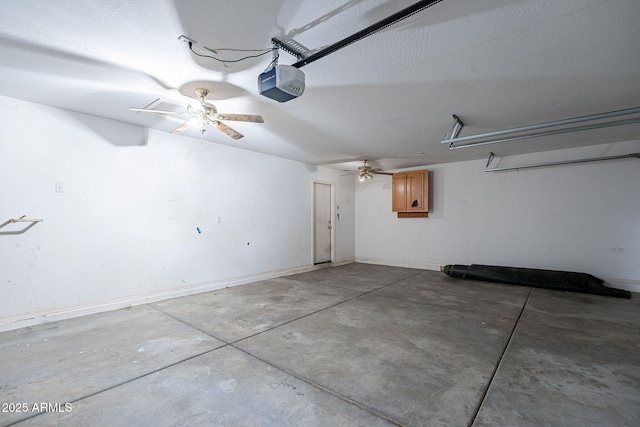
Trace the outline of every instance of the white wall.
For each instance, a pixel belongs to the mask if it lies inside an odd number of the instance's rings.
[[[430,218],[399,219],[391,211],[391,177],[377,176],[366,187],[356,185],[356,261],[432,269],[448,264],[484,264],[586,272],[601,278],[620,288],[640,292],[640,159],[628,159],[494,173],[484,173],[486,160],[482,160],[430,166]],[[502,159],[500,166],[516,165],[640,152],[640,141],[510,157]]]
[[[0,222],[23,215],[44,220],[22,235],[0,235],[0,330],[236,284],[312,268],[312,201],[314,179],[334,184],[335,202],[341,213],[335,228],[335,261],[354,261],[354,181],[332,170],[208,142],[200,149],[200,141],[0,96],[0,180],[2,187],[0,202]],[[55,182],[63,183],[63,192],[56,192]]]
[[[0,330],[263,279],[312,268],[312,200],[314,180],[334,184],[336,206],[341,220],[335,219],[335,262],[359,261],[433,269],[449,263],[478,263],[582,271],[601,277],[618,287],[640,291],[640,163],[637,159],[489,174],[483,172],[485,160],[432,166],[429,219],[398,219],[391,211],[391,177],[379,175],[365,187],[336,171],[212,143],[200,149],[200,141],[0,96],[0,183],[0,222],[23,215],[45,220],[22,235],[0,236]],[[512,164],[640,152],[640,141],[508,158]],[[63,183],[63,192],[55,192],[55,182]]]

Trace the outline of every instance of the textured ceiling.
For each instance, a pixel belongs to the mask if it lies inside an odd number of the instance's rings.
[[[639,124],[451,151],[439,142],[452,125],[452,113],[461,117],[466,126],[460,136],[640,106],[640,0],[445,0],[403,21],[302,68],[307,84],[304,96],[282,104],[257,94],[257,77],[271,61],[270,54],[241,62],[224,64],[194,55],[178,37],[182,34],[196,41],[195,50],[206,46],[228,60],[243,54],[222,49],[269,49],[271,37],[294,41],[311,53],[360,30],[412,4],[417,0],[353,0],[349,1],[245,0],[102,0],[64,1],[6,0],[0,10],[0,94],[170,132],[179,122],[129,111],[129,107],[144,107],[159,98],[165,102],[181,102],[194,86],[205,85],[212,90],[211,99],[221,112],[264,115],[265,124],[228,123],[246,136],[237,142],[214,130],[205,133],[205,140],[335,168],[356,167],[355,160],[372,159],[371,165],[389,170],[486,157],[490,151],[503,155],[610,142],[640,139]],[[293,64],[295,58],[281,51],[280,64]],[[197,128],[184,135],[199,138]]]

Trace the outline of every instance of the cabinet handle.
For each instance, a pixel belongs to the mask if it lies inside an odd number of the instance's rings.
[[[414,200],[411,206],[412,207],[419,207],[418,200],[416,200],[418,199]]]

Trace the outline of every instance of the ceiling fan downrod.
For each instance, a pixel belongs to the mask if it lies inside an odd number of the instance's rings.
[[[203,103],[205,102],[205,98],[208,96],[209,92],[207,89],[202,88],[199,88],[195,89],[196,94],[199,98],[201,103]]]

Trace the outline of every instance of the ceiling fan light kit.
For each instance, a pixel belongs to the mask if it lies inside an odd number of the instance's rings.
[[[360,182],[366,182],[364,181],[369,180],[373,179],[373,175],[371,173],[372,168],[367,164],[368,160],[364,160],[363,165],[363,166],[358,167],[358,177]]]
[[[362,182],[373,179],[375,174],[390,175],[394,175],[391,173],[385,172],[378,168],[375,169],[368,165],[368,160],[364,160],[362,166],[359,166],[355,172],[351,172],[350,174],[357,174],[359,181]]]
[[[373,179],[373,176],[367,171],[366,171],[359,174],[359,181],[361,182],[365,182],[365,180],[369,180]]]
[[[138,108],[131,107],[130,110],[139,112],[152,113],[167,115],[189,116],[191,118],[170,133],[180,133],[186,129],[194,125],[198,125],[200,129],[201,138],[206,129],[210,125],[234,139],[240,139],[244,137],[241,133],[223,123],[222,121],[234,121],[258,123],[264,123],[263,117],[259,115],[255,115],[218,113],[217,108],[212,104],[206,101],[209,91],[203,88],[197,88],[195,91],[199,104],[193,105],[189,103],[186,107],[186,113]]]

